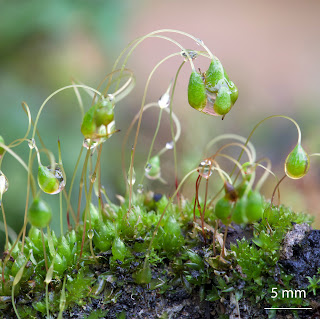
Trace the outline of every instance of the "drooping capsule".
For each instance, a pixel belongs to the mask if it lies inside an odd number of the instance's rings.
[[[300,143],[298,143],[294,149],[290,152],[286,159],[285,164],[285,172],[287,176],[293,179],[297,179],[301,178],[306,175],[309,169],[310,164],[310,160],[308,154],[305,152]]]
[[[248,219],[246,215],[247,202],[248,200],[246,196],[244,196],[237,201],[233,210],[232,217],[232,221],[236,223],[237,224],[244,224],[248,223]]]
[[[145,176],[149,179],[150,179],[154,180],[159,178],[161,174],[160,161],[160,157],[158,156],[152,156],[154,157],[150,158],[149,162],[147,165],[145,169]]]
[[[81,127],[81,131],[85,138],[91,138],[95,135],[97,127],[94,116],[97,106],[95,105],[93,105],[85,114],[82,121]]]
[[[219,115],[223,115],[227,114],[230,110],[232,105],[230,93],[231,93],[229,89],[225,86],[222,86],[219,90],[217,94],[217,96],[215,102],[213,106],[214,111]]]
[[[224,69],[220,61],[215,57],[214,57],[210,64],[210,65],[206,73],[206,78],[205,76],[206,82],[206,89],[212,93],[217,93],[219,88],[218,87],[218,83],[225,78],[225,74]]]
[[[55,169],[51,168],[51,166],[46,166],[40,165],[38,169],[38,183],[41,190],[48,194],[52,194],[51,195],[59,193],[64,189],[65,185],[65,181],[63,172],[59,164],[55,164]]]
[[[195,71],[193,71],[190,76],[188,88],[188,101],[191,107],[192,107],[200,111],[206,106],[207,100],[205,85],[201,74]]]
[[[0,146],[0,159],[3,154],[5,150],[4,148]],[[5,144],[5,142],[2,136],[0,134],[0,143]]]
[[[43,228],[49,225],[50,222],[52,217],[52,213],[50,207],[42,200],[38,198],[35,198],[28,211],[28,219],[32,226],[40,228]]]
[[[114,115],[113,106],[111,102],[107,100],[105,100],[97,104],[94,113],[94,120],[97,127],[102,126],[100,125],[108,126],[114,119]]]
[[[232,105],[234,105],[238,98],[238,93],[239,95],[238,89],[235,84],[231,81],[230,80],[228,85],[231,92],[230,96]]]
[[[246,209],[246,215],[249,223],[251,223],[257,221],[261,218],[262,218],[264,210],[263,205],[263,200],[261,194],[257,191],[250,191],[248,195],[248,197]]]
[[[226,221],[227,219],[231,214],[232,209],[233,205],[233,202],[229,200],[229,199],[225,196],[218,200],[218,201],[215,206],[215,213],[216,217],[222,220],[222,222]]]

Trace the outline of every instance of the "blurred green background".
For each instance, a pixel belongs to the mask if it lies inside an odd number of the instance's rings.
[[[180,178],[200,162],[206,143],[221,133],[234,133],[247,136],[258,121],[269,115],[282,114],[293,117],[301,125],[303,146],[310,153],[320,151],[319,127],[320,111],[318,106],[319,96],[320,46],[319,41],[320,25],[318,17],[320,2],[287,0],[281,2],[236,0],[228,1],[104,1],[100,0],[82,1],[55,0],[50,5],[43,1],[0,1],[0,133],[7,143],[23,136],[27,127],[27,119],[20,102],[25,101],[29,106],[34,120],[40,106],[47,96],[60,87],[70,84],[72,77],[95,88],[111,69],[116,57],[127,44],[137,37],[158,29],[167,28],[182,30],[202,39],[215,55],[219,57],[240,92],[238,102],[224,121],[197,112],[188,106],[186,93],[190,70],[186,65],[182,70],[175,95],[174,110],[182,123],[182,136],[178,145],[178,154]],[[103,158],[103,183],[112,199],[116,200],[115,195],[124,193],[125,186],[121,171],[121,143],[126,130],[134,115],[139,109],[145,83],[148,75],[156,63],[167,55],[177,51],[176,47],[160,38],[146,40],[129,59],[128,67],[135,73],[137,83],[133,92],[116,107],[116,126],[122,130],[105,143]],[[46,145],[57,156],[57,141],[59,136],[61,142],[64,167],[69,181],[82,143],[80,130],[81,116],[74,93],[70,89],[58,95],[48,103],[40,118],[39,130]],[[275,119],[262,125],[252,139],[257,148],[258,158],[267,156],[272,160],[274,172],[282,177],[285,157],[295,145],[297,136],[295,128],[289,121]],[[281,201],[297,210],[304,210],[316,216],[316,221],[319,226],[319,193],[320,161],[313,157],[309,174],[300,181],[286,180],[281,187]],[[3,201],[9,225],[18,232],[22,228],[26,188],[26,173],[17,162],[7,155],[4,159],[1,169],[9,179],[10,186]],[[155,101],[164,93],[181,62],[181,58],[177,57],[164,64],[154,75],[147,96],[147,102]],[[146,145],[150,143],[157,119],[157,112],[153,110],[144,115],[137,153],[137,173],[141,172],[147,154]],[[163,159],[162,175],[168,182],[167,186],[157,182],[146,184],[145,188],[171,194],[174,188],[172,155],[169,151]],[[155,148],[156,153],[169,139],[168,120],[165,116]],[[57,196],[44,196],[54,210],[53,228],[57,230],[59,225]],[[194,42],[182,36],[176,36],[183,46],[192,49],[199,49]],[[271,196],[275,181],[270,178],[262,190],[267,198]],[[27,161],[28,146],[23,144],[15,150],[23,159]],[[194,183],[190,182],[184,188],[184,195],[192,197],[194,192]],[[208,66],[208,60],[199,59],[194,62],[203,72]],[[0,232],[0,240],[3,247],[4,233]],[[77,195],[76,189],[72,197],[75,203]],[[85,99],[87,110],[91,100]],[[128,151],[131,147],[132,138],[128,144]]]

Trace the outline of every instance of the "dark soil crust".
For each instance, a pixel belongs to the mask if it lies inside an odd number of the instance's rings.
[[[134,283],[131,275],[127,274],[127,270],[121,267],[121,261],[116,274],[117,281],[106,282],[102,291],[93,298],[88,299],[84,306],[75,306],[72,310],[64,311],[63,318],[73,318],[78,319],[82,318],[139,319],[152,319],[156,318],[171,319],[177,318],[182,319],[239,318],[235,304],[230,299],[224,299],[213,302],[201,301],[199,291],[195,290],[189,293],[181,280],[176,280],[173,286],[161,293],[161,289],[150,290],[148,286],[140,286]],[[288,274],[294,275],[294,282],[296,286],[291,289],[306,289],[309,283],[305,276],[315,276],[320,266],[320,230],[303,229],[296,227],[290,235],[299,238],[289,242],[284,242],[282,258],[279,262],[286,269]],[[255,304],[250,304],[243,297],[239,302],[240,315],[242,319],[255,319],[270,318],[289,319],[297,318],[291,310],[279,311],[273,318],[265,308],[270,306],[262,302]],[[320,297],[309,293],[307,297],[313,310],[305,310],[297,311],[300,319],[313,319],[320,318]],[[228,246],[238,238],[250,238],[253,230],[236,227],[228,232]],[[167,281],[172,280],[173,276],[168,263],[164,260],[162,264],[162,269],[152,269],[153,279],[161,278]],[[92,265],[91,269],[96,277],[109,270],[109,264]],[[10,306],[0,314],[0,318],[17,318]],[[38,313],[36,318],[47,318],[42,314]],[[31,303],[25,303],[25,307],[32,307]],[[239,290],[244,283],[240,282],[237,288]],[[20,303],[17,297],[15,303]],[[57,318],[57,314],[51,317]]]

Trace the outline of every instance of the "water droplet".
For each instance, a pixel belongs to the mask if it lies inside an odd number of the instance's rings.
[[[93,140],[89,138],[85,138],[83,142],[83,147],[86,147],[84,148],[94,150],[98,144],[98,142]]]
[[[201,39],[197,38],[196,39],[196,44],[200,46],[200,45],[203,46],[204,44],[204,43]]]
[[[35,139],[33,138],[28,140],[28,145],[30,149],[34,149],[35,145]]]
[[[199,168],[198,171],[201,176],[207,179],[211,176],[213,170],[212,166],[212,162],[209,160],[207,159],[203,161],[199,164]]]
[[[189,55],[192,60],[196,59],[198,56],[198,52],[193,50],[185,50],[187,51]],[[183,56],[186,62],[188,60],[188,56],[184,50],[182,51],[181,52],[182,58]]]
[[[137,192],[140,194],[143,193],[144,189],[143,185],[142,184],[138,184],[137,188]]]
[[[166,149],[170,150],[173,149],[174,144],[173,141],[169,141],[171,142],[167,142],[166,145]]]
[[[0,171],[0,200],[2,196],[8,189],[9,185],[7,177],[5,176],[1,170]],[[1,204],[1,199],[0,202]]]
[[[89,239],[92,239],[94,235],[94,230],[93,229],[89,229],[87,235]]]
[[[145,172],[147,173],[152,169],[152,165],[149,163],[147,163],[145,167]]]
[[[136,174],[134,168],[132,170],[132,185],[134,185],[136,181]],[[130,186],[130,168],[129,168],[127,181]]]
[[[158,103],[159,107],[162,109],[167,108],[170,104],[170,96],[167,92],[165,93],[159,98]]]
[[[45,167],[41,165],[39,166],[38,175],[38,183],[41,190],[48,194],[54,195],[59,193],[64,189],[65,185],[64,175],[62,170],[59,164],[55,164],[54,170],[50,165],[46,167]]]
[[[115,97],[113,96],[115,95],[109,94],[108,93],[107,97],[110,102],[114,100]]]

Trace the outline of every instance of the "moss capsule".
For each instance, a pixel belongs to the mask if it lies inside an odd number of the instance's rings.
[[[248,221],[248,219],[246,215],[247,201],[248,201],[246,196],[245,198],[245,196],[241,198],[236,202],[235,207],[233,211],[232,217],[232,221],[233,221],[237,224],[246,224]]]
[[[95,135],[97,127],[94,116],[97,106],[95,105],[93,105],[85,114],[82,121],[81,128],[81,132],[84,136],[86,138],[91,138]]]
[[[5,150],[3,150],[5,149],[0,146],[0,158],[2,156]],[[0,143],[5,144],[5,142],[2,136],[0,134]]]
[[[224,79],[225,77],[224,73],[224,69],[220,61],[215,57],[214,57],[206,73],[206,89],[211,92],[213,93],[217,93],[219,91],[218,90],[217,86],[219,81]]]
[[[248,222],[251,223],[257,221],[261,218],[262,218],[264,210],[263,207],[263,202],[262,197],[258,191],[250,191],[248,195],[247,205],[246,210],[246,215],[248,219]]]
[[[286,159],[285,164],[285,172],[287,176],[293,179],[297,179],[301,178],[306,175],[309,169],[310,163],[309,157],[307,153],[305,152],[300,143],[298,143],[294,149],[290,152]]]
[[[43,228],[49,225],[50,222],[52,217],[52,213],[50,208],[44,201],[39,199],[40,198],[35,198],[28,211],[28,219],[32,226],[40,228]]]
[[[200,111],[206,106],[207,100],[205,85],[203,81],[202,76],[200,73],[193,71],[190,76],[188,87],[188,101],[191,107],[192,107]]]
[[[228,218],[230,216],[233,205],[233,204],[228,198],[224,197],[223,197],[216,203],[215,208],[215,214],[219,219],[224,220]]]
[[[94,120],[97,127],[98,125],[98,127],[102,125],[107,126],[114,120],[114,116],[113,107],[112,103],[109,101],[102,101],[102,102],[98,104],[95,110],[94,115]]]
[[[230,83],[229,88],[231,92],[230,96],[232,105],[234,105],[238,98],[238,93],[239,95],[238,89],[235,84],[231,81],[230,80],[229,85]]]
[[[117,236],[113,242],[112,247],[112,253],[114,258],[119,260],[123,262],[126,256],[127,250],[125,245],[123,241],[118,237]]]
[[[54,170],[49,166],[46,167],[42,165],[39,166],[37,180],[38,178],[38,184],[42,191],[46,193],[51,195],[56,194],[60,192],[64,189],[65,185],[64,177],[63,174],[62,170],[58,164],[56,164]]]
[[[226,86],[222,86],[219,90],[214,104],[213,107],[214,111],[219,115],[223,115],[227,114],[230,110],[232,105],[231,101],[230,90]]]

